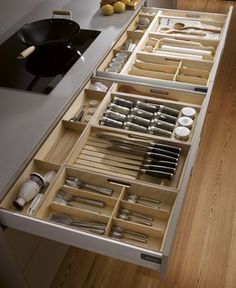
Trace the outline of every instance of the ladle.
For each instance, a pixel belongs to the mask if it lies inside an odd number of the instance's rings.
[[[207,31],[216,33],[220,33],[221,31],[221,29],[219,28],[209,28],[205,27],[191,26],[187,26],[183,23],[180,22],[176,23],[175,22],[174,27],[175,29],[180,30],[194,29],[196,30]]]

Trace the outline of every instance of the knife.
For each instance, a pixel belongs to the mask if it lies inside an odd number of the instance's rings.
[[[151,170],[166,172],[170,173],[175,174],[176,170],[176,168],[169,167],[165,166],[158,165],[144,164],[142,166],[141,164],[141,169],[150,170]]]
[[[161,166],[174,168],[176,169],[177,167],[177,163],[172,162],[163,160],[162,160],[146,159],[144,163],[145,164],[156,165]]]
[[[161,178],[166,178],[170,180],[173,178],[173,174],[171,173],[155,170],[150,170],[142,169],[141,168],[140,173],[149,175],[150,176]]]

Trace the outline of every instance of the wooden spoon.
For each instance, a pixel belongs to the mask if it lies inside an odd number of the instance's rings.
[[[160,32],[169,34],[176,33],[190,35],[202,36],[206,36],[206,33],[200,32],[190,32],[176,29],[172,29],[167,27],[163,27],[159,29]]]
[[[220,33],[221,31],[221,29],[219,28],[208,28],[193,26],[187,26],[183,23],[179,22],[180,23],[175,23],[174,26],[175,29],[182,30],[192,29],[206,31],[217,33]]]

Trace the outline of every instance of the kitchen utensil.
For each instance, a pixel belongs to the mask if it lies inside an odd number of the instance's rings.
[[[147,235],[142,233],[136,232],[129,230],[124,229],[119,226],[117,226],[113,225],[111,231],[111,236],[115,238],[122,239],[120,238],[125,238],[136,241],[143,243],[147,243],[148,237]]]
[[[221,32],[221,28],[213,27],[215,28],[209,28],[201,26],[197,27],[199,26],[186,26],[186,24],[179,22],[174,24],[174,28],[180,30],[194,29],[196,30],[207,31],[216,33],[220,33]]]
[[[44,177],[45,185],[46,186],[42,187],[38,194],[37,194],[31,203],[27,211],[27,214],[30,215],[30,216],[35,214],[41,205],[43,201],[45,192],[55,176],[56,176],[56,172],[54,171],[49,171],[42,177]]]
[[[69,121],[74,122],[80,122],[84,114],[84,111],[86,107],[86,105],[82,105],[78,111],[77,110],[77,115],[71,118]]]
[[[172,29],[168,27],[161,27],[158,31],[158,32],[170,34],[175,34],[173,33],[180,34],[188,35],[201,36],[206,36],[206,33],[200,32],[194,32],[182,30],[174,29]]]
[[[113,190],[109,188],[101,187],[102,186],[93,185],[86,183],[80,179],[76,177],[71,176],[67,178],[65,182],[66,185],[77,188],[85,188],[97,193],[102,194],[107,196],[111,196],[113,192]]]
[[[148,197],[138,196],[139,195],[132,193],[128,193],[126,199],[128,202],[141,204],[149,207],[156,208],[160,208],[161,201],[160,200],[156,200]]]
[[[78,196],[72,195],[63,191],[59,191],[56,196],[54,200],[54,202],[64,205],[72,206],[77,207],[75,204],[75,202],[77,202],[101,208],[103,208],[106,206],[105,202],[97,200],[95,200]]]
[[[147,240],[140,238],[139,238],[136,236],[131,235],[126,233],[122,233],[115,231],[111,231],[111,235],[113,238],[117,238],[120,239],[124,238],[132,240],[143,243],[147,243]]]
[[[135,212],[125,208],[121,208],[119,211],[120,213],[124,213],[128,215],[132,215],[151,222],[153,221],[153,218],[138,212]]]
[[[73,38],[77,36],[80,31],[80,25],[72,20],[72,15],[70,11],[60,11],[54,10],[53,15],[51,19],[47,19],[41,20],[34,22],[25,25],[19,30],[18,35],[19,40],[23,42],[28,48],[21,52],[17,58],[19,59],[23,59],[27,57],[37,49],[63,49],[67,48],[70,44]],[[71,19],[55,19],[54,16],[59,15],[68,15]]]
[[[73,226],[79,227],[81,229],[87,230],[91,232],[93,232],[97,234],[104,234],[106,226],[106,224],[100,222],[96,222],[83,220],[74,220],[69,216],[66,214],[57,214],[55,213],[50,216],[49,220],[63,224]]]
[[[118,218],[123,220],[125,221],[129,221],[140,224],[150,226],[152,226],[152,223],[149,221],[142,219],[138,218],[140,217],[130,216],[126,213],[121,212],[121,213],[118,214]]]
[[[172,168],[176,169],[178,164],[173,162],[162,160],[146,159],[145,160],[143,163],[145,166],[145,164],[154,165],[161,166],[165,167]]]

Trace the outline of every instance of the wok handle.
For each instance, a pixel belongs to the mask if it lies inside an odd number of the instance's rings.
[[[53,14],[52,18],[54,18],[55,15],[59,15],[68,16],[70,17],[70,20],[72,20],[72,11],[66,10],[53,10]]]
[[[24,59],[26,58],[35,51],[36,47],[35,46],[31,46],[27,48],[20,53],[17,57],[17,59]]]

